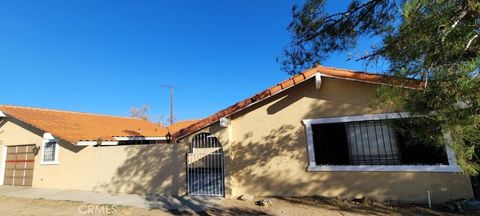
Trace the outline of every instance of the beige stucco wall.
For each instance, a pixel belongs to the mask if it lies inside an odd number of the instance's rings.
[[[178,145],[170,144],[117,146],[101,147],[79,147],[60,141],[59,164],[55,165],[41,164],[41,151],[35,156],[34,175],[32,188],[48,188],[82,190],[104,191],[113,193],[164,194],[177,194],[185,181],[180,181],[184,164],[179,164],[179,158],[184,158],[185,152],[177,151]],[[43,139],[43,132],[9,117],[0,125],[0,140],[6,145],[35,144],[41,147]]]
[[[11,118],[0,118],[1,123],[0,124],[0,140],[3,144],[8,145],[16,145],[35,144],[39,144],[42,140],[42,136],[38,130],[34,128],[16,121],[15,123],[11,121],[10,122]]]
[[[301,120],[315,118],[378,113],[383,112],[371,109],[369,105],[377,85],[323,77],[322,89],[316,90],[314,80],[310,80],[232,116],[230,126],[222,129],[216,123],[203,131],[210,131],[219,138],[226,149],[227,173],[228,190],[226,195],[235,197],[247,193],[263,196],[301,196],[314,195],[351,198],[366,196],[380,200],[400,200],[422,202],[427,199],[427,190],[430,190],[434,202],[473,196],[469,178],[463,174],[415,172],[307,172],[308,160],[306,134]],[[192,135],[180,141],[184,145],[188,145]]]
[[[433,201],[438,202],[463,197],[468,198],[473,196],[468,176],[462,174],[406,172],[307,172],[308,158],[305,132],[301,120],[331,116],[355,115],[379,112],[369,108],[368,104],[375,90],[375,85],[323,77],[322,89],[317,90],[312,79],[303,83],[234,115],[228,128],[222,128],[216,123],[198,132],[208,132],[216,136],[222,144],[225,153],[226,197],[234,197],[247,193],[263,196],[297,196],[312,195],[350,197],[368,196],[380,200],[392,199],[421,202],[426,200],[427,189],[431,191]],[[76,147],[71,144],[60,142],[59,165],[40,165],[41,153],[36,156],[35,161],[33,187],[104,191],[126,193],[186,194],[185,158],[193,134],[181,140],[176,144],[140,145],[101,147]],[[43,132],[8,117],[0,126],[0,140],[4,145],[35,144],[41,146]]]
[[[64,144],[59,153],[59,165],[40,165],[35,167],[35,171],[33,187],[104,191],[116,193],[136,193],[143,194],[147,193],[164,194],[168,194],[177,193],[180,181],[176,180],[179,176],[179,170],[181,166],[175,164],[175,157],[182,153],[174,153],[175,148],[172,144],[140,145],[97,147],[90,146],[81,148],[79,147],[64,148],[71,144]]]

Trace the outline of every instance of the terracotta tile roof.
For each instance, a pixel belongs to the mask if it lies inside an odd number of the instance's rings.
[[[172,134],[176,133],[182,129],[186,128],[199,121],[201,120],[184,120],[182,121],[177,122],[170,126],[168,128],[171,134]]]
[[[136,118],[118,117],[75,112],[63,111],[35,108],[4,105],[0,105],[0,111],[45,132],[51,133],[56,137],[68,142],[75,144],[80,141],[94,141],[98,139],[107,140],[113,140],[113,136],[140,136],[153,137],[164,136],[168,133],[168,129],[148,121]]]
[[[365,82],[379,84],[397,85],[410,88],[421,88],[424,84],[416,80],[411,80],[414,82],[408,82],[406,83],[401,80],[396,79],[391,76],[386,75],[369,73],[344,69],[333,68],[331,67],[318,66],[307,70],[290,78],[255,95],[237,103],[210,116],[197,122],[194,124],[177,132],[173,136],[177,138],[181,138],[197,131],[219,120],[220,118],[228,116],[244,109],[255,103],[259,102],[276,94],[283,90],[287,89],[315,76],[315,74],[320,73],[325,76],[347,79],[355,81]]]

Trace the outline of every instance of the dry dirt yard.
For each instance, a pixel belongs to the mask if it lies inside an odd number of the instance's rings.
[[[19,198],[0,196],[0,215],[46,215],[50,216],[61,215],[154,215],[290,215],[294,216],[317,215],[420,215],[479,215],[473,212],[461,214],[455,213],[450,213],[443,207],[437,206],[435,211],[422,206],[404,205],[395,205],[395,206],[378,203],[368,204],[369,205],[332,199],[327,199],[311,197],[301,198],[271,198],[273,204],[268,207],[261,207],[254,204],[257,199],[250,201],[245,201],[225,199],[216,206],[212,207],[204,212],[191,212],[187,209],[180,211],[167,211],[159,209],[144,209],[122,206],[100,205],[91,205],[80,202]]]

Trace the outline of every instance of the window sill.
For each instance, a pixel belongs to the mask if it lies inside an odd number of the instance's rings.
[[[307,171],[312,172],[340,172],[344,171],[351,172],[425,172],[456,173],[463,172],[459,166],[453,165],[373,165],[371,166],[367,165],[347,166],[349,165],[343,166],[322,166],[310,165],[307,169]]]
[[[41,160],[40,165],[57,165],[60,163],[57,161],[52,161],[46,162],[42,161]]]

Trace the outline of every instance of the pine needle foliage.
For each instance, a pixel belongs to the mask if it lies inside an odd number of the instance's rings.
[[[293,40],[285,49],[281,61],[282,69],[292,75],[321,63],[332,53],[349,51],[356,47],[361,37],[381,37],[381,43],[373,45],[367,54],[355,59],[366,64],[388,63],[388,70],[384,72],[406,82],[419,82],[419,88],[415,89],[387,86],[380,87],[372,105],[400,112],[408,112],[424,120],[426,127],[415,129],[417,136],[431,139],[439,145],[447,145],[455,150],[458,164],[470,175],[478,175],[480,171],[480,16],[480,1],[473,0],[352,0],[345,11],[332,14],[327,13],[325,9],[325,0],[307,0],[303,6],[293,6],[293,19],[289,27]],[[432,127],[440,127],[444,133],[431,134]]]

